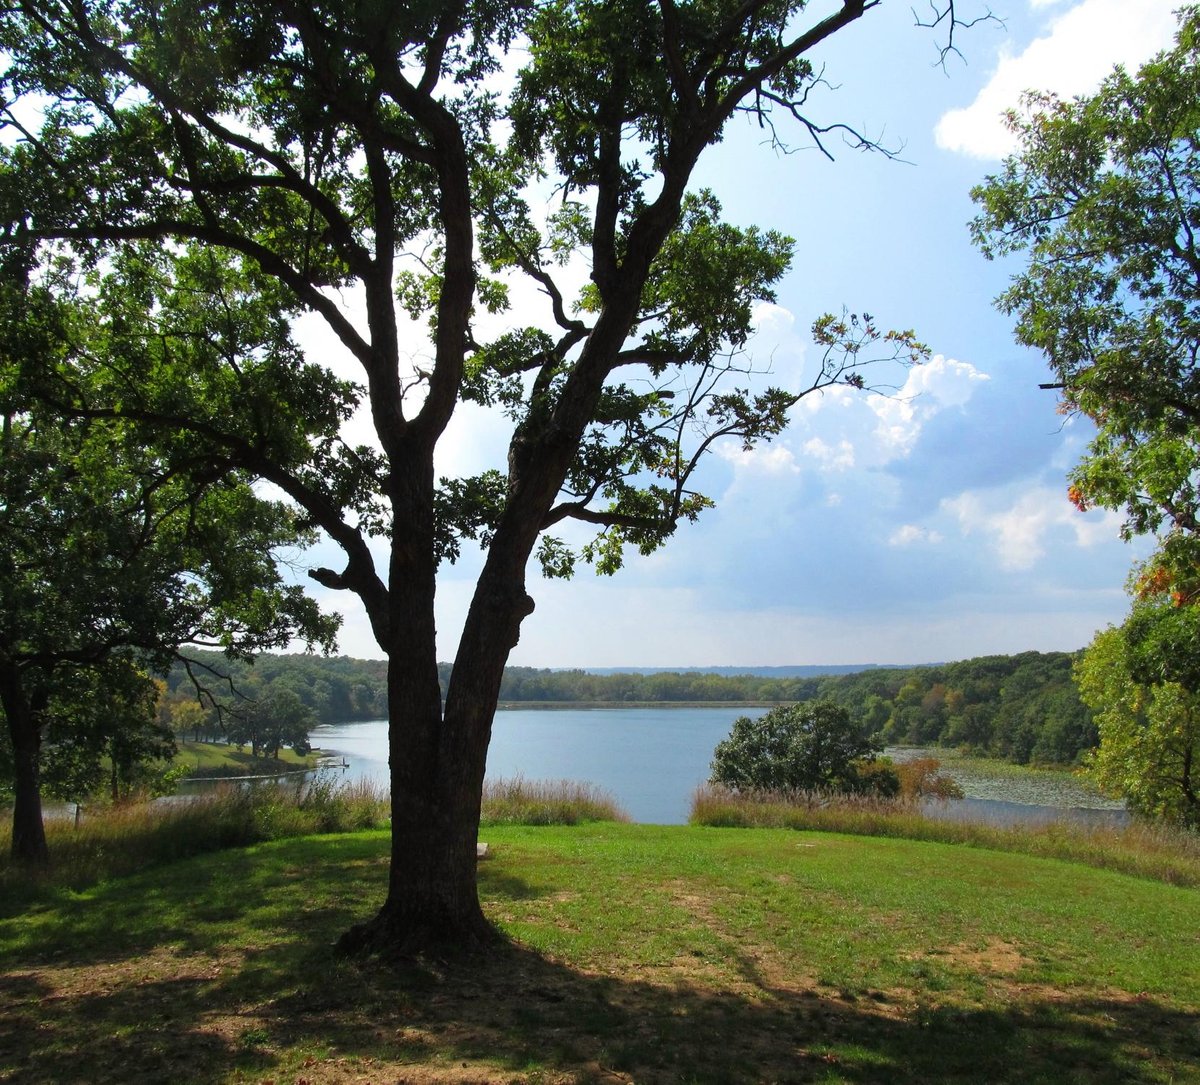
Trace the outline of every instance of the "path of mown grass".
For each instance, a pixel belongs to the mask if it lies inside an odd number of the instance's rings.
[[[487,911],[513,940],[482,959],[403,966],[334,960],[330,946],[340,930],[378,905],[386,869],[386,834],[377,832],[279,842],[206,856],[48,901],[25,917],[0,921],[0,1080],[19,1082],[356,1082],[491,1081],[1162,1082],[1200,1081],[1200,892],[1067,863],[940,844],[767,830],[604,825],[489,829],[494,856],[480,866]]]

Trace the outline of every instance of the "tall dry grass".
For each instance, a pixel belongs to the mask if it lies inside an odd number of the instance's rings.
[[[1135,822],[1123,827],[1088,825],[1067,821],[1025,826],[999,826],[976,822],[945,821],[925,816],[913,801],[818,793],[781,794],[761,793],[741,794],[707,783],[693,793],[690,824],[729,828],[779,828],[901,838],[980,847],[1072,861],[1183,886],[1200,886],[1200,834],[1159,824]]]
[[[211,793],[184,800],[152,802],[86,809],[78,824],[71,818],[47,818],[46,829],[52,864],[45,871],[30,871],[11,860],[11,816],[0,815],[0,912],[16,908],[46,889],[77,889],[192,855],[292,836],[352,831],[386,825],[390,809],[386,789],[366,781],[344,784],[329,774],[320,773],[302,782],[265,782],[251,786],[232,784],[215,788]],[[567,825],[606,820],[629,821],[610,794],[590,784],[567,781],[527,781],[520,779],[490,781],[484,791],[483,824]]]
[[[610,793],[591,784],[565,780],[555,781],[527,781],[519,777],[487,781],[484,787],[481,823],[485,825],[569,825],[599,821],[628,822],[629,818]]]
[[[80,888],[202,852],[242,846],[290,836],[349,831],[382,825],[388,817],[387,791],[367,782],[342,784],[324,773],[302,783],[266,782],[254,786],[232,785],[216,788],[209,794],[183,800],[150,802],[85,809],[77,825],[72,818],[50,818],[44,823],[52,862],[47,870],[32,872],[11,860],[11,815],[0,818],[0,896],[9,901],[48,887]]]

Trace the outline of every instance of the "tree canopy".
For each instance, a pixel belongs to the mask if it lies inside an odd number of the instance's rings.
[[[1018,341],[1046,352],[1065,411],[1085,413],[1098,427],[1089,452],[1073,473],[1069,493],[1076,506],[1124,510],[1126,535],[1157,533],[1162,546],[1144,574],[1151,592],[1171,588],[1188,602],[1200,592],[1200,370],[1200,246],[1200,8],[1183,8],[1175,45],[1132,74],[1118,67],[1093,95],[1069,101],[1033,92],[1008,119],[1020,142],[1018,152],[972,193],[982,211],[973,224],[974,238],[988,257],[1023,254],[1026,263],[997,304],[1015,318]]]
[[[181,262],[210,316],[189,331],[173,323],[169,305],[151,309],[162,330],[134,326],[115,365],[101,357],[112,415],[136,423],[151,443],[183,441],[210,461],[273,483],[344,555],[343,567],[311,570],[320,585],[357,594],[388,662],[393,856],[387,901],[376,920],[347,939],[346,947],[489,937],[475,891],[475,838],[488,739],[505,661],[534,605],[525,584],[532,555],[549,575],[568,575],[580,559],[612,573],[629,545],[648,554],[711,502],[697,486],[703,455],[722,438],[750,446],[778,435],[797,400],[834,384],[865,387],[875,361],[919,362],[927,352],[911,333],[834,315],[816,322],[819,363],[794,386],[755,383],[743,355],[756,302],[772,299],[792,244],[776,232],[723,222],[715,196],[688,188],[694,166],[736,116],[750,115],[779,137],[787,120],[818,143],[836,126],[849,141],[871,145],[849,129],[814,119],[821,72],[810,56],[876,6],[879,0],[845,0],[818,14],[802,1],[553,0],[549,3],[349,4],[341,0],[140,0],[20,0],[0,13],[5,148],[0,159],[0,231],[7,257],[38,283],[60,258],[80,262],[104,287],[115,270],[121,297],[145,282],[167,297]],[[228,292],[261,314],[309,312],[323,320],[356,376],[350,384],[279,339],[249,358],[223,349]],[[512,422],[505,461],[471,477],[438,479],[433,452],[462,403],[498,407]],[[434,606],[438,566],[474,540],[486,551],[443,701],[438,679]],[[360,406],[374,432],[362,445],[341,440],[337,425]],[[542,313],[509,308],[517,283],[535,288]],[[67,413],[93,410],[62,391],[56,400]],[[957,26],[953,1],[933,21]]]
[[[5,292],[7,337],[0,347],[0,546],[7,557],[0,571],[0,703],[15,797],[13,853],[23,860],[41,862],[47,858],[39,806],[43,778],[58,795],[78,798],[95,788],[107,758],[114,793],[142,759],[171,752],[170,734],[156,724],[150,671],[164,672],[183,645],[204,644],[242,653],[286,644],[297,635],[328,644],[336,627],[297,587],[283,583],[277,561],[281,548],[298,546],[306,536],[289,507],[258,496],[245,477],[197,460],[185,443],[149,448],[140,441],[134,425],[107,409],[64,419],[30,391],[31,365],[48,366],[81,409],[95,392],[87,363],[96,356],[117,362],[108,345],[118,319],[101,298],[83,306],[64,285],[52,293],[8,280]]]
[[[1195,608],[1179,608],[1162,601],[1137,603],[1124,627],[1110,628],[1099,634],[1077,665],[1077,678],[1083,698],[1095,711],[1101,741],[1088,766],[1100,786],[1125,799],[1131,809],[1147,817],[1162,818],[1193,827],[1200,825],[1200,691],[1194,681],[1195,660],[1200,656],[1194,630],[1189,630],[1181,644],[1179,617],[1195,613]],[[1182,666],[1192,673],[1183,673],[1173,654],[1182,651]]]

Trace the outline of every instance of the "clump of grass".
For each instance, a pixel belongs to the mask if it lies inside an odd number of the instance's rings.
[[[926,797],[939,799],[962,798],[964,793],[960,785],[948,775],[941,773],[941,761],[931,757],[917,757],[902,761],[888,762],[888,768],[898,777],[901,797],[910,800]]]
[[[147,802],[86,809],[77,826],[73,819],[47,819],[45,826],[52,863],[47,870],[33,873],[10,860],[12,817],[0,817],[0,896],[14,900],[47,888],[63,887],[76,889],[195,854],[291,836],[350,831],[384,824],[389,809],[386,791],[365,780],[343,785],[324,773],[302,783],[265,782],[255,786],[228,785],[214,789],[210,794],[173,802]]]
[[[1061,820],[1037,825],[1000,826],[971,822],[945,821],[925,816],[912,802],[851,795],[816,793],[739,793],[713,785],[702,785],[693,796],[690,824],[737,828],[778,828],[900,838],[967,845],[1071,861],[1182,886],[1200,886],[1200,834],[1163,825],[1138,822],[1123,827],[1086,825]]]
[[[484,786],[481,823],[485,825],[570,825],[600,821],[629,822],[629,817],[610,793],[591,784],[566,780],[552,781],[527,781],[519,777],[487,781]]]

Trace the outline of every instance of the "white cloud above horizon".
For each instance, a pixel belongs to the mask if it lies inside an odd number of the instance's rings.
[[[1003,570],[1028,571],[1045,556],[1052,536],[1065,533],[1073,538],[1076,547],[1087,548],[1103,543],[1116,533],[1119,517],[1114,513],[1101,510],[1086,514],[1081,513],[1070,504],[1063,490],[1040,487],[1017,494],[966,492],[942,501],[942,508],[956,520],[963,537],[983,535]]]
[[[1001,159],[1016,149],[1015,138],[1003,122],[1004,111],[1018,107],[1021,95],[1028,90],[1050,91],[1064,98],[1093,92],[1118,63],[1132,71],[1171,44],[1176,24],[1174,12],[1179,0],[1139,0],[1132,6],[1128,0],[1081,0],[1066,10],[1053,12],[1042,33],[1018,51],[1002,45],[995,70],[969,106],[944,112],[933,132],[938,147],[982,159]],[[1030,4],[1035,11],[1058,6],[1044,1]]]
[[[907,456],[913,449],[924,427],[933,416],[945,408],[965,407],[978,383],[989,380],[988,375],[979,371],[972,365],[936,354],[927,363],[912,367],[904,384],[895,395],[871,395],[867,404],[880,421],[875,432],[882,455],[886,458]]]

